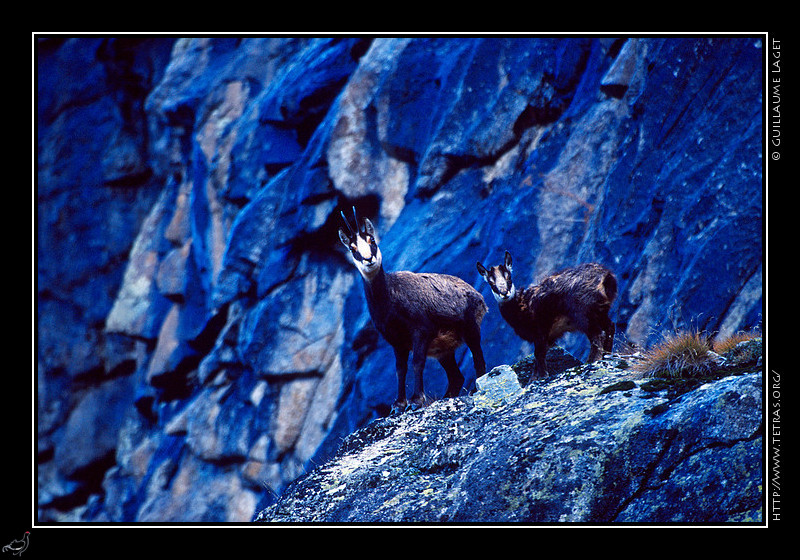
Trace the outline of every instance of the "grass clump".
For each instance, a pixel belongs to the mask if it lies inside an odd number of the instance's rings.
[[[720,356],[712,350],[711,343],[705,335],[695,331],[682,331],[664,336],[662,341],[644,352],[642,358],[632,368],[643,377],[690,378],[705,377],[711,375],[720,362]]]
[[[661,342],[643,352],[640,360],[635,363],[632,369],[642,377],[677,379],[696,379],[734,372],[737,366],[746,366],[757,363],[762,353],[761,335],[758,331],[738,333],[714,340],[702,333],[695,331],[681,331],[664,336]]]

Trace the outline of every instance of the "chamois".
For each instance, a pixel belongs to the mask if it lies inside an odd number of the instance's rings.
[[[566,332],[580,331],[586,335],[591,346],[588,362],[598,361],[604,352],[611,352],[615,327],[608,314],[611,305],[617,294],[617,280],[611,271],[599,264],[587,263],[565,269],[546,278],[540,283],[518,291],[512,281],[512,256],[507,250],[503,264],[487,269],[478,261],[476,268],[489,285],[498,304],[501,315],[521,338],[534,344],[535,367],[529,383],[536,377],[547,377],[547,371],[545,358],[549,347]]]
[[[455,350],[464,342],[471,352],[477,377],[485,373],[485,363],[480,342],[480,325],[488,308],[482,296],[471,286],[459,278],[450,275],[401,271],[388,273],[384,271],[373,224],[365,217],[361,229],[353,207],[356,230],[352,229],[343,212],[341,214],[348,231],[339,230],[340,240],[350,252],[354,263],[362,277],[368,308],[375,327],[394,350],[398,388],[392,414],[424,406],[428,400],[423,389],[423,372],[427,356],[437,358],[449,378],[445,398],[459,396],[465,380],[455,360]],[[414,392],[407,402],[405,384],[410,351],[413,356]]]

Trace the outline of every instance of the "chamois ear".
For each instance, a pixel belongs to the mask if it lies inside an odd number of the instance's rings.
[[[367,218],[364,218],[364,224],[365,232],[369,235],[373,237],[376,241],[377,243],[377,238],[375,234],[375,230],[374,226],[371,221]]]
[[[484,266],[479,262],[477,262],[476,265],[478,271],[481,276],[485,279],[487,278],[488,272]]]
[[[344,233],[342,229],[337,230],[339,234],[339,238],[342,244],[349,249],[350,248],[350,244],[351,242],[349,237]]]
[[[512,270],[512,257],[508,250],[505,251],[504,265],[509,272],[513,271]]]

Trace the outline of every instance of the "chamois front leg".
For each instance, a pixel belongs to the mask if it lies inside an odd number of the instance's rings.
[[[535,378],[545,379],[548,375],[546,361],[546,357],[549,346],[546,336],[534,341],[534,356],[535,360],[534,371],[529,379],[528,384],[531,384]]]
[[[392,407],[391,414],[397,414],[403,412],[407,407],[405,383],[408,365],[408,359],[409,351],[406,349],[394,348],[396,362],[397,392],[397,397]]]
[[[423,407],[427,404],[427,398],[424,392],[423,381],[423,373],[428,351],[432,337],[423,333],[419,333],[414,336],[412,355],[412,365],[414,377],[414,391],[410,399],[409,407],[413,410]]]

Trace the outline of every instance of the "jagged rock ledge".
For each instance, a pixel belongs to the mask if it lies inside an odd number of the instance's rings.
[[[483,378],[474,396],[438,401],[421,410],[379,419],[346,437],[336,457],[293,483],[279,500],[256,515],[257,522],[376,523],[527,523],[572,522],[595,523],[624,522],[687,523],[760,522],[762,518],[762,368],[759,362],[717,379],[674,383],[635,378],[625,357],[614,356],[596,364],[575,367],[521,389],[514,369],[501,365]]]

